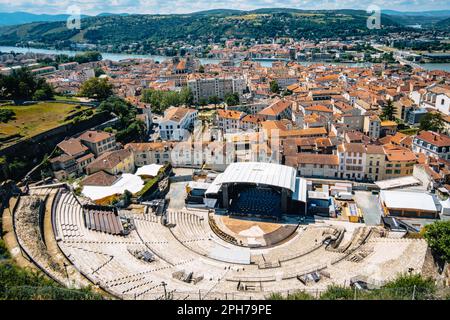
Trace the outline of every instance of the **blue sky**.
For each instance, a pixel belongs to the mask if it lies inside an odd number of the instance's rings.
[[[409,1],[401,0],[362,0],[358,1],[340,0],[112,0],[108,1],[100,0],[0,0],[0,12],[5,12],[22,11],[34,13],[45,13],[49,14],[66,13],[70,6],[75,5],[80,8],[82,14],[94,15],[103,12],[120,13],[124,12],[129,13],[185,13],[203,10],[222,8],[247,10],[259,8],[280,7],[284,7],[304,9],[338,9],[342,8],[365,9],[372,4],[378,5],[382,10],[387,9],[406,11],[446,10],[450,9],[450,0],[413,0]]]

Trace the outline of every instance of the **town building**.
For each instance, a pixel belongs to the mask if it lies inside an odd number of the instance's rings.
[[[245,79],[238,77],[239,78],[231,77],[211,77],[207,78],[201,77],[196,77],[187,81],[187,85],[191,90],[193,94],[195,103],[198,103],[203,100],[207,102],[211,97],[218,97],[221,101],[225,98],[227,94],[237,93],[241,99],[243,95],[245,88]]]
[[[164,112],[164,116],[159,124],[160,136],[163,140],[176,141],[181,141],[186,140],[190,132],[193,128],[194,124],[198,117],[198,110],[181,107],[171,107]]]
[[[430,131],[422,131],[413,139],[413,151],[417,153],[422,153],[428,156],[436,158],[440,158],[446,160],[450,160],[450,137],[446,135]]]
[[[97,157],[103,153],[108,152],[117,148],[116,142],[114,134],[102,131],[85,131],[79,138],[82,143],[89,148],[90,151]]]

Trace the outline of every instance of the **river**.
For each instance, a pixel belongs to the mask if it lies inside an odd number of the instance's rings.
[[[13,51],[17,53],[25,53],[29,52],[45,54],[64,54],[69,56],[73,56],[78,53],[82,53],[82,51],[60,50],[47,49],[29,48],[22,47],[4,46],[0,46],[0,52],[9,52]],[[101,52],[102,56],[104,60],[118,61],[128,59],[152,59],[159,62],[162,62],[171,58],[167,56],[153,55],[124,54],[120,53],[105,53]],[[213,59],[199,58],[200,62],[203,64],[217,64],[221,61],[218,59]]]
[[[64,54],[69,56],[73,56],[82,51],[58,50],[43,49],[7,46],[0,46],[0,52],[9,52],[13,51],[17,53],[23,53],[30,52],[46,54]],[[171,57],[156,55],[120,54],[122,53],[102,53],[103,59],[105,60],[118,61],[126,59],[140,58],[143,59],[152,59],[156,61],[161,62],[171,58]],[[450,63],[425,63],[420,65],[427,70],[441,70],[450,72]],[[298,62],[299,64],[306,65],[321,63],[335,65],[342,65],[356,67],[370,66],[370,63],[345,63],[323,62],[318,61],[314,62]],[[203,64],[217,64],[221,61],[219,59],[199,58],[200,62]],[[271,67],[274,60],[257,60],[263,67]]]

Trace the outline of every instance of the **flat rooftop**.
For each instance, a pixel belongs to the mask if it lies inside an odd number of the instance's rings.
[[[387,208],[392,209],[402,209],[417,210],[437,212],[438,210],[432,195],[422,192],[395,191],[391,190],[382,190],[380,193],[380,197],[385,204]]]
[[[416,178],[412,176],[405,176],[407,177],[402,177],[393,179],[383,180],[375,182],[376,185],[382,190],[386,190],[405,187],[415,186],[422,185],[421,181]]]

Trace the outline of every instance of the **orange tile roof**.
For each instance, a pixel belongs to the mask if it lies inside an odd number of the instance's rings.
[[[242,122],[255,123],[260,123],[264,121],[264,117],[256,114],[257,115],[248,115],[244,116],[241,120]]]
[[[303,108],[307,111],[318,112],[333,113],[333,111],[325,106],[321,105],[314,105],[316,106],[311,106]]]
[[[313,164],[326,165],[339,166],[339,160],[338,156],[334,155],[324,154],[316,154],[300,153],[296,155],[288,156],[287,155],[285,164],[289,166],[297,166],[300,164]]]
[[[287,130],[287,129],[284,123],[280,121],[268,120],[270,121],[265,121],[261,123],[263,129],[266,130],[272,130],[276,129],[281,130]]]
[[[108,152],[100,156],[95,160],[88,165],[87,168],[90,169],[102,170],[111,169],[115,167],[125,159],[131,156],[132,152],[128,149],[120,149],[122,150],[117,150]]]
[[[237,111],[231,110],[226,110],[220,109],[216,112],[218,112],[218,117],[226,119],[239,120],[245,115],[245,113]]]
[[[166,111],[164,118],[164,120],[169,121],[167,120],[178,122],[185,117],[188,113],[197,111],[194,109],[179,107],[174,107],[167,110]]]
[[[276,102],[259,112],[259,114],[264,115],[271,116],[275,116],[279,114],[284,111],[292,105],[292,101],[288,101],[283,99]]]
[[[408,162],[417,161],[416,155],[411,151],[405,148],[392,145],[385,145],[384,148],[388,161],[401,162]]]
[[[107,139],[114,136],[114,134],[102,131],[87,131],[80,136],[80,139],[83,140],[93,143],[97,143],[99,142]]]
[[[74,156],[85,152],[89,149],[81,143],[80,139],[70,138],[70,139],[62,141],[57,145],[61,150],[69,155]]]
[[[433,145],[440,147],[445,147],[450,146],[450,137],[444,134],[440,134],[435,132],[429,131],[421,131],[417,136],[417,138],[422,140]]]

